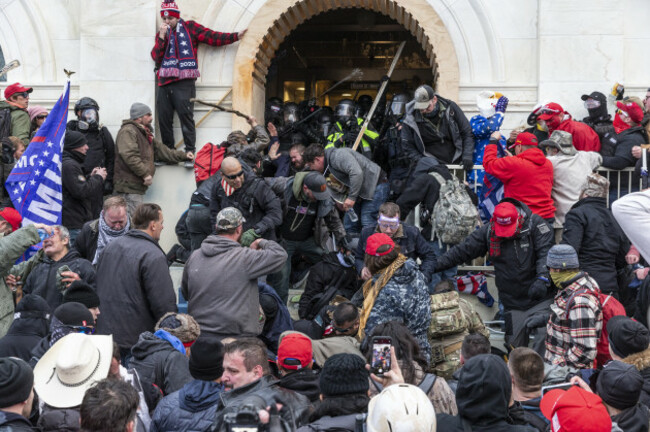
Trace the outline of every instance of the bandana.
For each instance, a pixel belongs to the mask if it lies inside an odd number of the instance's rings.
[[[222,177],[221,184],[221,185],[227,197],[231,196],[235,191],[235,189],[227,183],[225,179],[223,178]]]
[[[53,346],[56,342],[65,336],[75,331],[71,328],[62,323],[56,316],[52,316],[50,327],[50,334],[51,334],[49,343],[49,347]]]
[[[490,224],[490,247],[489,256],[494,257],[500,256],[501,253],[500,246],[501,241],[506,237],[500,237],[496,236],[494,228],[495,221],[491,219]],[[511,238],[517,237],[520,233],[522,229],[523,225],[524,216],[519,215],[517,223],[517,227],[515,232]]]
[[[191,38],[185,26],[185,22],[181,19],[173,30],[169,30],[167,36],[169,41],[167,47],[161,66],[158,72],[158,77],[175,77],[179,79],[197,79],[200,75],[197,60],[194,54]]]
[[[98,232],[97,249],[94,257],[92,263],[93,265],[97,265],[100,256],[106,246],[112,241],[117,238],[122,236],[128,232],[130,228],[130,221],[127,217],[127,222],[124,228],[120,230],[114,230],[107,225],[104,219],[104,211],[102,210],[100,214],[99,221]]]

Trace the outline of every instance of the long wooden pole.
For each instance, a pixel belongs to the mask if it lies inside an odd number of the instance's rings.
[[[209,115],[217,109],[216,107],[211,108],[206,114],[202,116],[202,118],[197,121],[195,125],[195,128],[200,126],[205,120]],[[223,102],[232,92],[232,88],[230,88],[222,97],[217,104],[217,105]],[[181,139],[175,146],[175,148],[178,148],[183,144],[184,140],[182,137]]]

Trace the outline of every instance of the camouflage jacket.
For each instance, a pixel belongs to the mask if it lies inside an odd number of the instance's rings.
[[[418,342],[421,349],[429,362],[430,356],[430,347],[427,334],[431,318],[431,310],[428,289],[424,276],[418,269],[417,263],[409,258],[398,270],[378,294],[369,316],[364,330],[366,335],[370,335],[375,326],[390,321],[398,321],[404,323]],[[374,275],[373,282],[377,279],[378,275]]]

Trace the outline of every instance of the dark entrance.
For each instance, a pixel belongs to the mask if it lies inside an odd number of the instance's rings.
[[[380,13],[360,8],[332,10],[318,15],[304,22],[288,35],[278,48],[268,70],[266,86],[266,98],[277,97],[285,101],[297,102],[319,96],[332,85],[352,72],[357,67],[364,73],[360,79],[347,82],[316,102],[320,105],[334,106],[342,98],[354,99],[361,95],[376,96],[382,78],[387,72],[399,44],[406,39],[407,43],[392,77],[387,93],[388,98],[395,93],[404,92],[411,93],[419,85],[425,83],[435,86],[434,70],[430,60],[414,36],[398,22]]]

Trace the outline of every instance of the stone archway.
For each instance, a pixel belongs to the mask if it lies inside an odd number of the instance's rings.
[[[259,10],[250,23],[248,32],[241,42],[235,59],[232,100],[233,108],[252,114],[259,119],[263,118],[265,95],[266,74],[277,49],[284,39],[299,25],[315,15],[331,10],[345,8],[361,8],[378,12],[390,17],[406,28],[418,41],[427,55],[434,74],[437,78],[437,87],[438,91],[453,99],[458,96],[460,74],[455,50],[451,38],[438,14],[426,0],[402,0],[398,3],[392,0],[304,0],[297,2],[293,0],[268,0]],[[233,129],[245,129],[245,122],[241,118],[233,117]]]

